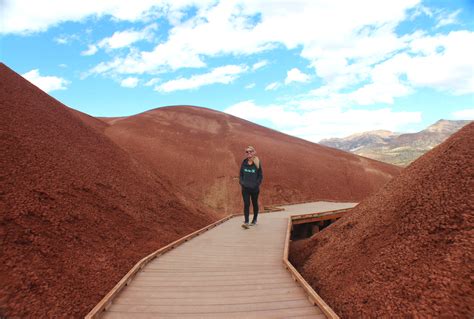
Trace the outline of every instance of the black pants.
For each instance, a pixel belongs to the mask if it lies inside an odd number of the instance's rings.
[[[245,223],[249,223],[249,215],[250,199],[251,199],[253,207],[253,218],[252,222],[256,224],[259,210],[258,203],[259,189],[252,189],[244,187],[242,187],[242,195],[244,203],[244,211]]]

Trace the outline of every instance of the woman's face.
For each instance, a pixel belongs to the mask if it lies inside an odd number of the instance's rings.
[[[253,157],[255,152],[255,151],[251,149],[247,149],[245,150],[246,156],[248,159],[249,159]]]

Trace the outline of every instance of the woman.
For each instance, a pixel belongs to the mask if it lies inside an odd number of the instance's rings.
[[[251,226],[256,226],[259,209],[258,205],[259,187],[262,181],[263,177],[261,162],[256,155],[256,149],[252,146],[248,146],[245,151],[246,157],[241,164],[240,173],[240,183],[242,190],[242,195],[244,203],[244,216],[245,220],[241,227],[247,229]],[[253,211],[253,220],[249,225],[249,214],[250,200],[252,201]]]

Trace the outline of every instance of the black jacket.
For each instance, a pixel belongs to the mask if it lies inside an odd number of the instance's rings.
[[[263,179],[263,175],[261,161],[258,169],[255,164],[249,165],[247,159],[244,159],[241,165],[240,172],[240,185],[246,188],[253,189],[257,189],[258,190],[261,183]]]

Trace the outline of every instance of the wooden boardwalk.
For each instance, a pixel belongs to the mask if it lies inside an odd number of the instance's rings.
[[[320,309],[310,303],[303,289],[294,281],[282,262],[288,219],[290,215],[332,210],[351,207],[355,204],[343,203],[318,202],[313,203],[285,206],[285,211],[259,215],[259,225],[246,230],[240,227],[243,217],[235,217],[200,235],[148,263],[119,294],[113,301],[107,311],[103,313],[103,318],[326,318]]]

